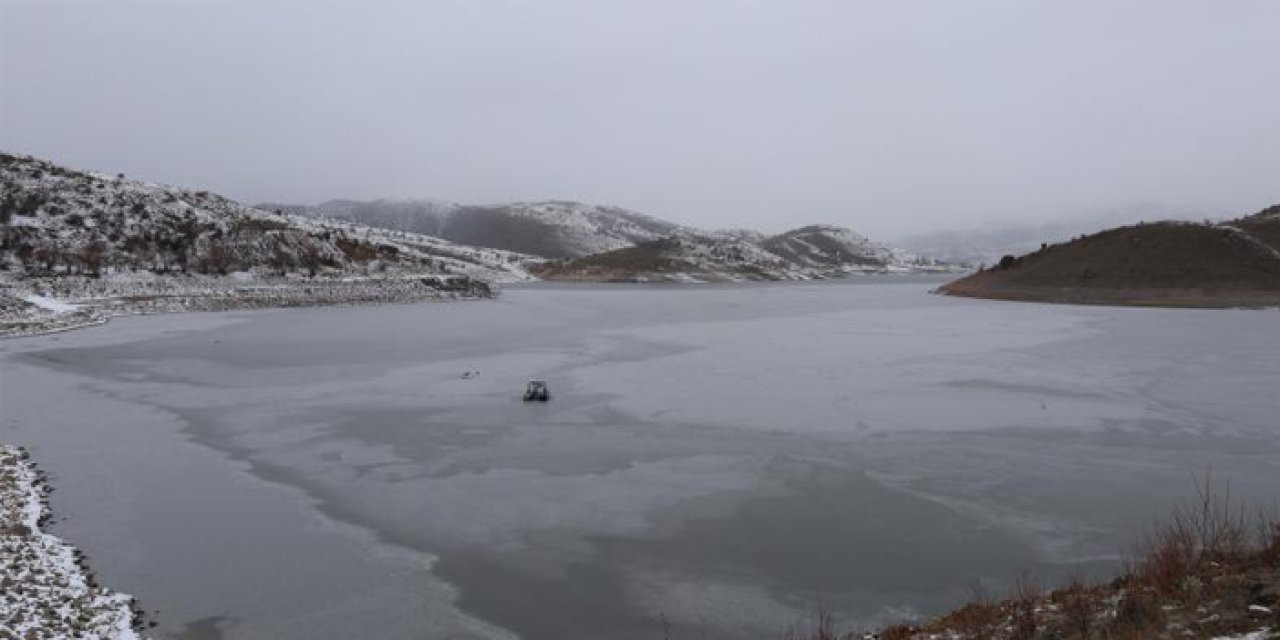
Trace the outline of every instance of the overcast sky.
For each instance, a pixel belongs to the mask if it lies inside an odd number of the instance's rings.
[[[472,0],[404,2],[0,1],[0,147],[77,166],[216,191],[244,201],[315,202],[330,198],[431,197],[472,203],[541,199],[573,199],[626,206],[696,226],[780,229],[811,221],[844,224],[878,237],[1010,219],[1037,220],[1148,205],[1236,214],[1280,201],[1280,1],[1139,2],[700,0]]]

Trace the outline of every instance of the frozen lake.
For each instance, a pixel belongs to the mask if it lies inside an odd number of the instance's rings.
[[[73,333],[0,342],[0,440],[28,446],[54,479],[55,532],[85,549],[107,585],[136,595],[157,615],[159,638],[664,638],[767,638],[810,621],[819,605],[853,626],[935,612],[967,598],[978,581],[997,591],[1019,574],[1049,582],[1112,571],[1156,518],[1193,492],[1193,472],[1230,482],[1233,497],[1275,504],[1280,480],[1280,312],[1089,308],[980,301],[928,295],[934,281],[866,278],[832,283],[726,287],[544,286],[506,290],[498,301],[142,317]],[[519,401],[525,379],[546,378],[555,397],[546,405]]]

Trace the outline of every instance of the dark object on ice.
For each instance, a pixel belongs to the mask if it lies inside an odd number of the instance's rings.
[[[550,397],[546,382],[541,380],[532,380],[528,382],[523,398],[524,401],[539,401],[544,402],[548,401]]]

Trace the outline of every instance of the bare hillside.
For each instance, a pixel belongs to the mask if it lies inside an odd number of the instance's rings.
[[[1165,222],[1119,227],[1056,245],[1049,245],[1021,257],[1006,256],[999,264],[943,286],[942,291],[954,295],[1016,300],[1087,303],[1186,306],[1259,306],[1280,304],[1280,211],[1275,207],[1238,220],[1217,224]]]

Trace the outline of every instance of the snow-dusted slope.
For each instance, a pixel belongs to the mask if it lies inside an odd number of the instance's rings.
[[[554,201],[503,205],[500,209],[510,216],[530,221],[544,226],[549,230],[561,255],[546,254],[550,257],[562,257],[583,256],[631,246],[657,239],[681,229],[679,225],[620,207],[592,205],[574,202]]]
[[[607,278],[654,279],[654,273],[625,274],[617,270],[626,262],[656,258],[684,261],[689,268],[686,278],[725,280],[740,278],[741,264],[712,265],[704,260],[713,247],[718,254],[755,255],[756,268],[746,270],[762,278],[825,277],[852,272],[903,272],[955,270],[940,262],[921,258],[870,240],[846,228],[827,225],[808,226],[774,236],[747,229],[699,231],[622,208],[561,201],[466,206],[436,200],[360,202],[337,200],[310,207],[264,206],[329,218],[338,218],[395,229],[413,230],[472,245],[498,247],[559,260],[537,271],[547,277],[589,278],[588,273]],[[648,246],[652,242],[677,235],[685,241]],[[604,254],[632,248],[640,249],[615,256]],[[588,258],[579,264],[562,262],[578,258]],[[777,267],[774,259],[781,259],[784,264]]]
[[[802,267],[815,268],[869,267],[874,268],[907,267],[915,262],[914,258],[903,252],[872,241],[850,229],[827,225],[815,225],[792,230],[763,240],[760,244],[767,250]]]
[[[806,276],[777,256],[752,243],[730,235],[707,234],[684,231],[650,242],[572,260],[549,262],[534,270],[535,275],[551,280],[716,282],[723,281],[801,279]]]
[[[0,154],[0,223],[0,260],[9,276],[105,275],[135,270],[163,274],[192,273],[219,276],[237,272],[280,275],[339,276],[397,273],[463,275],[487,281],[515,281],[529,278],[523,266],[531,257],[504,251],[461,246],[435,237],[305,217],[278,215],[254,209],[211,193],[143,182],[116,175],[76,171],[30,157]]]
[[[39,159],[0,153],[0,335],[25,335],[99,323],[114,315],[189,310],[209,310],[484,298],[494,294],[488,283],[531,280],[527,267],[536,257],[501,250],[463,246],[431,236],[365,226],[350,222],[271,213],[251,208],[214,194],[132,180],[119,175],[75,171]]]
[[[1280,205],[1274,205],[1254,214],[1234,221],[1230,221],[1220,224],[1225,228],[1235,229],[1245,233],[1254,240],[1269,246],[1273,254],[1280,254]]]
[[[573,258],[630,246],[660,238],[679,229],[679,225],[623,208],[561,201],[482,205],[463,205],[437,200],[379,201],[365,202],[335,200],[313,206],[261,205],[265,208],[319,217],[343,219],[366,225],[427,234],[463,244],[507,250],[549,258]]]
[[[835,277],[853,273],[900,273],[949,271],[952,267],[918,259],[903,252],[877,244],[847,229],[828,226],[812,226],[771,237],[739,231],[709,233],[684,230],[655,241],[572,260],[550,262],[534,270],[535,275],[546,279],[640,281],[676,281],[803,280]]]

